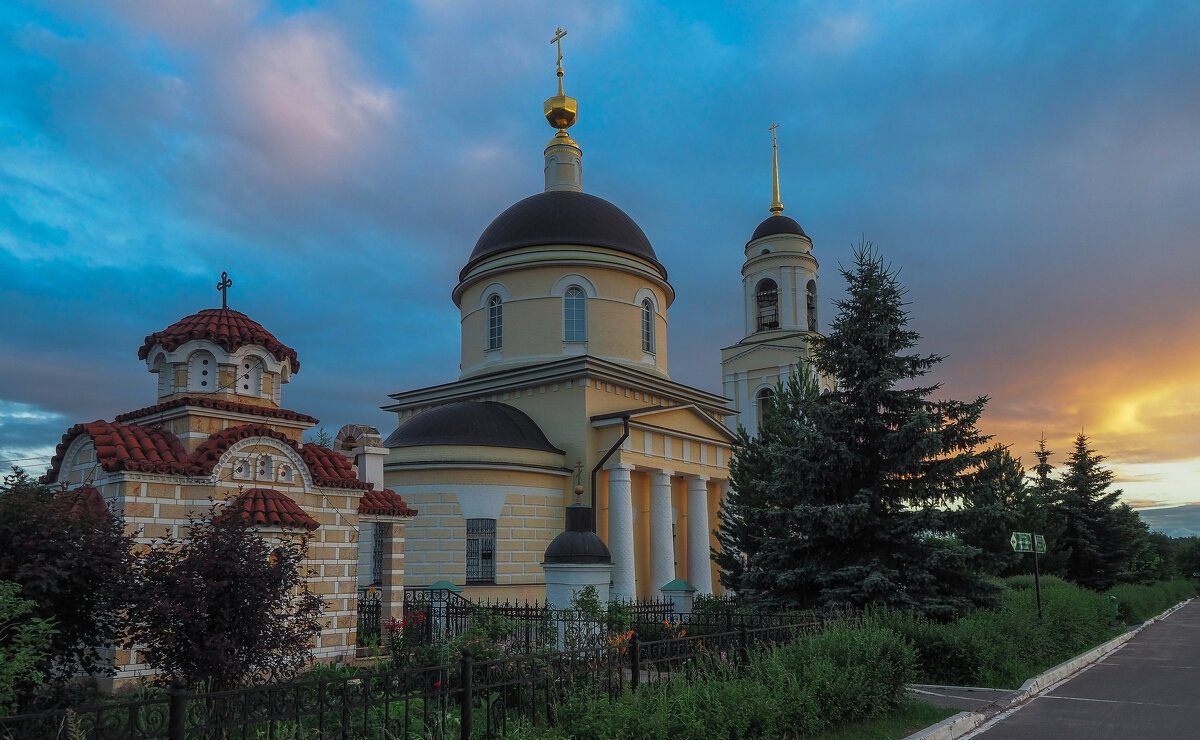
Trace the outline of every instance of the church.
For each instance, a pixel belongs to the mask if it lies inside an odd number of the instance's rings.
[[[397,415],[397,427],[385,440],[384,483],[422,512],[406,529],[405,585],[452,584],[471,598],[545,598],[542,553],[563,527],[565,509],[579,496],[594,512],[594,529],[612,553],[611,597],[655,599],[668,583],[708,594],[722,590],[711,556],[720,503],[729,486],[729,462],[738,425],[753,433],[775,385],[795,372],[817,327],[817,267],[811,241],[796,221],[782,214],[775,150],[771,212],[747,241],[742,275],[746,337],[722,351],[723,396],[670,380],[668,357],[668,311],[676,295],[649,239],[632,219],[614,204],[583,191],[583,147],[567,132],[577,119],[577,101],[564,93],[560,49],[557,94],[544,102],[545,119],[556,130],[543,151],[544,190],[510,206],[484,229],[464,265],[451,295],[461,317],[461,372],[452,383],[394,393],[384,409]]]
[[[719,575],[710,556],[738,426],[754,433],[774,387],[796,371],[817,331],[817,268],[810,239],[780,203],[777,146],[774,158],[771,212],[745,243],[742,275],[745,336],[721,352],[723,396],[671,380],[666,347],[674,288],[646,233],[616,205],[583,191],[582,146],[567,132],[577,118],[578,102],[564,93],[560,49],[557,94],[544,102],[545,118],[555,131],[543,152],[544,189],[503,211],[482,231],[450,292],[461,318],[461,374],[449,383],[393,393],[384,409],[396,415],[396,428],[385,439],[372,426],[346,425],[329,448],[302,440],[318,419],[283,407],[283,388],[300,370],[299,355],[248,315],[227,307],[226,293],[233,281],[221,275],[222,307],[199,311],[147,336],[136,354],[158,381],[154,405],[68,429],[43,480],[70,493],[77,501],[108,506],[142,545],[159,538],[185,536],[190,519],[214,506],[252,521],[268,539],[309,533],[313,589],[327,601],[315,658],[335,661],[355,655],[359,599],[372,587],[386,617],[401,615],[405,587],[449,587],[469,598],[546,600],[548,576],[563,553],[548,548],[563,534],[583,534],[602,551],[601,593],[620,599],[659,598],[668,592],[720,593]],[[135,648],[114,651],[118,682],[150,673]]]

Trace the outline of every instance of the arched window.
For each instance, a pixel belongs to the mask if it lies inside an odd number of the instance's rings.
[[[191,355],[188,362],[188,387],[189,391],[210,392],[218,390],[217,366],[214,357],[210,352],[198,351]]]
[[[261,358],[256,356],[246,356],[241,360],[235,387],[235,392],[241,395],[260,396],[262,392],[262,378],[263,362]]]
[[[653,304],[648,298],[642,300],[641,309],[642,343],[643,352],[650,353],[655,353],[655,313]]]
[[[263,454],[258,457],[256,468],[256,479],[261,480],[274,480],[274,469],[273,458],[267,454]]]
[[[767,278],[760,281],[755,288],[755,298],[757,317],[756,331],[762,331],[779,328],[779,318],[778,305],[779,301],[777,284],[771,279]]]
[[[564,326],[564,340],[568,342],[587,342],[587,332],[586,295],[582,289],[577,286],[571,286],[565,292],[563,298]]]
[[[492,295],[489,299],[487,305],[487,350],[493,350],[500,349],[502,345],[503,327],[503,314],[502,301],[500,295]]]
[[[775,395],[774,389],[768,388],[762,388],[756,395],[757,424],[759,429],[761,429],[767,416],[772,401]]]
[[[806,301],[808,330],[813,332],[817,331],[817,286],[815,280],[809,280],[806,287]]]

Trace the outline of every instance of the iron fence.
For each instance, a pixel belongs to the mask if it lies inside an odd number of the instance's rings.
[[[0,718],[0,739],[13,740],[56,738],[85,738],[89,740],[194,740],[220,738],[298,740],[302,738],[494,738],[520,723],[556,725],[560,706],[578,691],[616,695],[650,681],[688,680],[706,666],[722,665],[735,669],[746,664],[754,647],[790,640],[807,625],[780,625],[643,642],[636,634],[603,646],[563,652],[512,655],[479,661],[467,650],[447,665],[311,677],[293,682],[215,692],[191,691],[178,683],[162,696],[143,700],[75,707],[69,710]]]

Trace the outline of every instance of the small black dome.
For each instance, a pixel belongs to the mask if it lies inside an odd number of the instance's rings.
[[[550,191],[533,195],[518,202],[496,217],[481,235],[460,275],[460,281],[478,263],[488,257],[518,248],[554,244],[592,246],[614,249],[649,260],[667,277],[647,237],[634,221],[618,207],[599,197],[576,191]]]
[[[792,234],[802,236],[807,236],[801,226],[792,218],[778,214],[773,214],[760,223],[753,233],[749,242],[767,236],[779,234]]]
[[[544,554],[544,563],[611,563],[610,551],[598,535],[591,531],[592,511],[590,507],[580,504],[574,504],[566,508],[566,530],[555,537],[547,548]]]
[[[419,414],[405,422],[384,441],[384,447],[395,448],[436,445],[483,446],[528,449],[565,454],[552,445],[534,421],[522,411],[503,403],[464,401],[439,406]]]

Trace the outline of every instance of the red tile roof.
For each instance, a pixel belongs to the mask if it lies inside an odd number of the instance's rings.
[[[313,444],[306,444],[300,450],[310,470],[317,485],[329,487],[362,489],[370,491],[373,485],[358,479],[352,467],[350,459],[338,452],[331,449]]]
[[[81,487],[56,493],[53,499],[53,505],[66,513],[69,517],[89,520],[99,523],[106,523],[112,519],[112,514],[101,492],[93,486],[86,485]]]
[[[281,433],[259,423],[253,423],[229,427],[212,434],[188,456],[176,436],[164,429],[112,422],[97,421],[73,426],[63,437],[51,462],[51,467],[43,477],[43,482],[51,483],[57,480],[65,452],[80,434],[90,434],[95,445],[97,460],[103,470],[113,472],[121,470],[190,476],[210,475],[225,452],[236,442],[253,437],[268,437],[286,445],[300,454],[307,465],[316,486],[349,489],[370,490],[372,485],[357,478],[348,458],[330,449],[311,444],[302,446]]]
[[[418,511],[409,507],[400,496],[390,489],[381,490],[371,490],[364,493],[359,502],[359,515],[396,516],[412,517],[417,515]]]
[[[192,452],[191,461],[205,474],[211,473],[223,454],[235,443],[251,437],[266,437],[279,441],[300,453],[300,446],[284,434],[262,424],[254,422],[247,424],[228,427],[212,434],[198,447]]]
[[[314,417],[289,410],[255,406],[233,401],[209,397],[184,397],[124,413],[115,417],[116,422],[124,422],[140,418],[183,406],[196,406],[209,409],[242,413],[272,418],[316,424],[320,421]]]
[[[97,461],[103,470],[110,472],[124,470],[170,474],[192,474],[187,455],[178,439],[171,432],[158,428],[136,426],[98,420],[90,423],[76,424],[64,434],[43,480],[51,483],[57,479],[64,454],[74,439],[82,434],[88,434],[94,443]]]
[[[171,352],[190,340],[199,339],[211,341],[231,353],[244,346],[251,345],[262,345],[281,363],[285,358],[290,360],[292,373],[298,372],[300,365],[296,351],[284,345],[256,321],[235,310],[224,308],[220,309],[205,309],[179,320],[165,329],[147,336],[138,353],[139,359],[146,359],[154,345],[161,345]]]
[[[229,503],[227,509],[218,515],[218,519],[225,516],[238,516],[256,526],[292,528],[302,528],[311,531],[317,529],[320,525],[289,497],[273,489],[255,488],[243,492]]]

